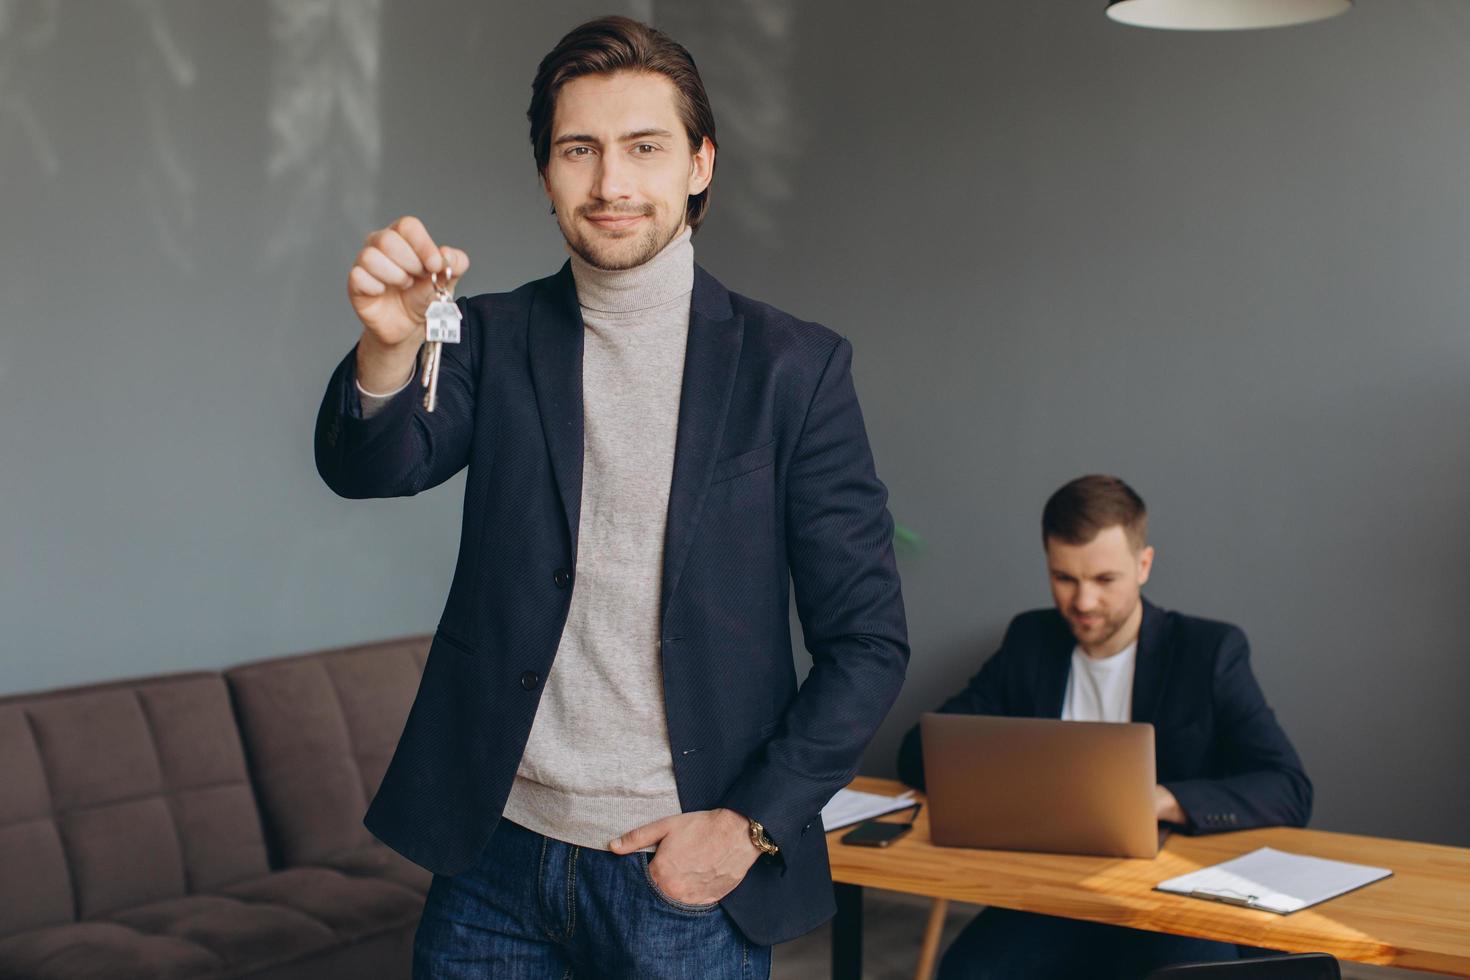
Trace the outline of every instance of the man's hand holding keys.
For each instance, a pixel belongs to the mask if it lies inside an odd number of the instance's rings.
[[[441,286],[452,292],[469,265],[468,255],[460,249],[436,245],[421,220],[405,215],[389,226],[369,234],[348,275],[348,296],[364,328],[357,350],[356,366],[358,383],[369,392],[389,392],[400,388],[414,374],[417,354],[425,338],[425,312]]]

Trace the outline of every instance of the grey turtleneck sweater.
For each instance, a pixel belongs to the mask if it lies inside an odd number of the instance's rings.
[[[640,825],[680,812],[663,702],[659,618],[664,542],[694,273],[691,234],[687,228],[651,260],[631,270],[599,270],[573,254],[570,260],[583,320],[584,461],[578,549],[569,614],[503,816],[538,833],[580,846],[605,849],[612,839]],[[390,396],[361,395],[363,416],[373,414]]]

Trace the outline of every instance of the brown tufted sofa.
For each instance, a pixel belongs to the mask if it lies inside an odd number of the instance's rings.
[[[409,976],[411,943],[431,876],[371,838],[360,821],[402,729],[428,651],[428,637],[414,638],[245,664],[222,672],[176,674],[0,698],[0,980],[192,980],[196,978],[401,978]]]

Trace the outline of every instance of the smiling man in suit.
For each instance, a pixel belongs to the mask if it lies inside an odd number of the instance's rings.
[[[909,655],[885,489],[876,476],[850,372],[851,346],[835,333],[729,291],[694,263],[691,237],[706,215],[716,152],[713,113],[690,55],[665,35],[626,18],[605,18],[574,29],[540,63],[528,112],[535,161],[571,259],[557,274],[508,292],[460,299],[463,342],[444,346],[436,410],[426,410],[415,379],[434,280],[456,282],[470,263],[464,251],[439,246],[411,216],[370,235],[349,274],[349,297],[364,330],[331,379],[316,424],[317,467],[329,487],[347,498],[413,495],[468,467],[458,565],[415,701],[365,823],[383,841],[435,874],[414,944],[415,977],[763,977],[770,971],[770,945],[812,930],[835,911],[819,809],[853,774],[860,755],[897,695]],[[798,690],[792,658],[787,599],[792,588],[813,666]]]
[[[1147,543],[1147,509],[1138,494],[1117,477],[1094,475],[1073,480],[1054,493],[1043,510],[1042,534],[1055,608],[1023,613],[1012,620],[1000,648],[962,690],[937,710],[947,712],[1102,722],[1150,722],[1156,727],[1157,819],[1191,834],[1273,825],[1305,826],[1312,806],[1312,786],[1295,751],[1264,698],[1252,672],[1245,633],[1233,626],[1161,609],[1141,597],[1155,558]],[[1007,910],[987,908],[968,925],[943,956],[941,980],[1101,977],[1137,978],[1164,964],[1237,958],[1233,945]],[[917,725],[904,737],[899,756],[900,777],[912,786],[924,787],[921,732]]]

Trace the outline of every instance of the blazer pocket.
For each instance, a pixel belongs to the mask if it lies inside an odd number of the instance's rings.
[[[440,626],[436,632],[436,639],[441,640],[451,647],[455,648],[460,652],[467,655],[474,656],[476,652],[472,645],[466,640]]]
[[[722,459],[715,463],[711,480],[712,484],[726,481],[756,470],[771,466],[775,458],[776,443],[774,439],[766,444],[755,449]]]

